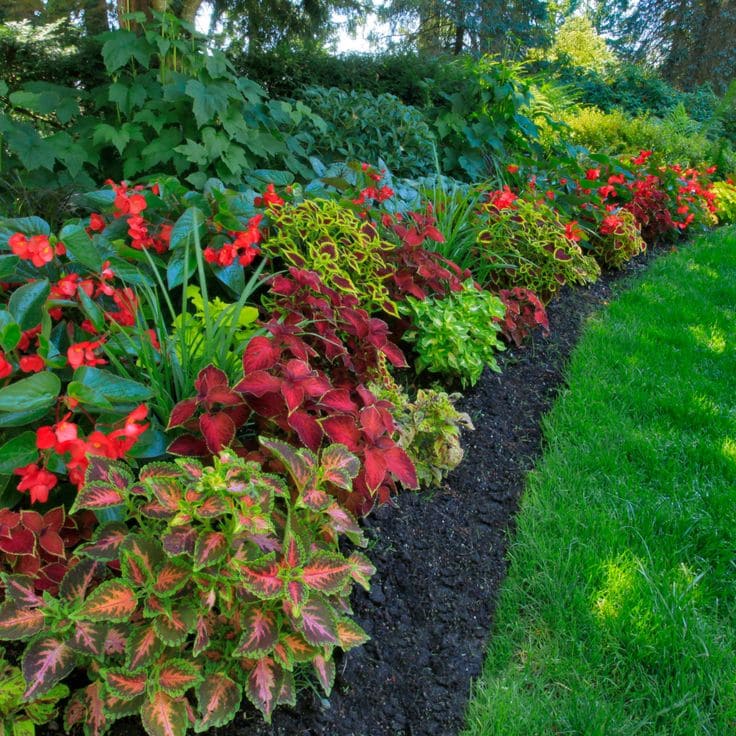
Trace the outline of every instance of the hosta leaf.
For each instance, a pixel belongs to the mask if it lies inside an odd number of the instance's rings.
[[[146,685],[149,673],[145,672],[132,673],[125,669],[121,668],[115,668],[104,671],[104,676],[108,691],[114,695],[125,700],[130,700],[144,693],[146,689]]]
[[[354,564],[339,555],[327,552],[317,552],[302,570],[302,579],[306,585],[313,589],[329,594],[337,593],[344,589],[350,578]]]
[[[339,644],[342,649],[346,651],[361,645],[368,641],[370,638],[362,628],[356,623],[350,619],[343,619],[337,623],[337,631],[339,640]]]
[[[109,561],[117,558],[119,548],[129,533],[127,526],[122,522],[110,522],[98,528],[95,533],[91,542],[77,549],[78,552],[92,559],[102,561]]]
[[[230,722],[239,710],[242,698],[242,691],[240,686],[224,674],[216,673],[208,675],[197,688],[196,692],[201,718],[195,722],[194,728],[196,732],[204,732],[211,728],[223,726]]]
[[[270,723],[272,711],[281,690],[282,674],[282,668],[270,657],[264,657],[257,661],[250,673],[246,687],[246,694],[248,698],[262,713],[266,721]]]
[[[158,684],[161,689],[173,697],[178,697],[182,695],[191,688],[196,686],[202,681],[202,677],[199,672],[197,667],[183,659],[179,658],[167,660],[158,670]]]
[[[149,736],[184,736],[189,724],[186,706],[183,698],[173,698],[166,693],[159,691],[143,704],[141,708],[141,721]]]
[[[241,623],[243,633],[237,648],[234,652],[234,656],[254,658],[259,658],[269,653],[278,639],[278,629],[275,616],[273,612],[256,607],[252,607],[248,610]]]
[[[153,590],[157,595],[167,597],[172,595],[181,589],[188,582],[190,575],[190,567],[186,564],[175,561],[168,561],[156,571],[155,581],[153,585]]]
[[[280,568],[277,562],[273,560],[269,560],[261,562],[251,563],[248,565],[243,565],[240,570],[244,584],[249,591],[263,599],[272,598],[277,596],[283,591],[283,582],[279,577]]]
[[[128,669],[133,670],[148,666],[158,655],[162,648],[162,645],[153,626],[143,626],[135,628],[131,633],[126,644],[126,662]]]
[[[64,642],[48,635],[33,642],[25,649],[22,661],[22,669],[25,680],[30,684],[24,694],[24,698],[29,700],[47,693],[61,680],[72,671],[75,665],[75,658],[73,650]]]
[[[8,640],[20,640],[29,638],[43,629],[45,624],[45,618],[42,612],[37,608],[18,607],[14,601],[7,601],[0,605],[0,638]]]
[[[320,461],[321,465],[320,471],[324,481],[329,482],[345,490],[352,490],[352,480],[358,475],[360,469],[360,462],[357,456],[350,452],[343,444],[332,444],[323,451]]]
[[[314,596],[301,608],[301,616],[296,622],[304,637],[311,644],[319,646],[330,644],[338,644],[339,640],[337,632],[337,626],[336,617],[333,609],[324,599]]]
[[[68,640],[68,644],[75,652],[92,655],[96,657],[101,655],[104,651],[108,630],[106,624],[82,621],[76,623],[72,637]]]
[[[329,697],[334,683],[336,671],[335,662],[331,659],[327,660],[323,655],[317,655],[313,662],[313,666],[318,679],[327,697]]]
[[[101,583],[85,601],[81,609],[76,613],[75,617],[82,620],[110,622],[120,622],[127,621],[137,607],[137,597],[134,591],[121,581],[113,580]]]
[[[195,545],[194,556],[195,562],[194,569],[198,570],[215,564],[224,558],[229,548],[228,541],[225,535],[221,532],[209,531],[205,531],[198,536]]]
[[[93,481],[85,484],[78,492],[70,512],[71,514],[80,509],[98,510],[116,507],[125,503],[125,492],[108,482],[102,481]]]

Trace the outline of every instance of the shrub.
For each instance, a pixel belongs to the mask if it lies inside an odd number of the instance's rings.
[[[0,637],[29,641],[24,654],[25,698],[44,695],[77,666],[86,666],[90,684],[74,693],[64,713],[67,730],[78,723],[100,734],[120,715],[139,714],[149,735],[184,734],[193,713],[197,732],[228,723],[238,713],[243,692],[268,721],[275,705],[295,701],[294,668],[309,663],[327,694],[335,677],[334,647],[348,649],[367,640],[365,632],[344,614],[353,580],[367,588],[373,568],[362,554],[341,552],[338,540],[343,533],[363,543],[354,520],[330,498],[330,487],[348,488],[358,469],[357,459],[341,445],[328,446],[319,456],[275,440],[262,440],[262,449],[286,470],[279,475],[265,472],[260,465],[223,452],[209,469],[190,459],[146,465],[136,480],[125,465],[97,457],[91,464],[73,509],[120,509],[122,520],[102,525],[92,542],[78,549],[79,562],[65,575],[57,600],[36,596],[20,576],[9,580],[23,595],[6,603],[0,613]]]
[[[619,268],[632,258],[646,250],[646,244],[641,236],[640,229],[632,212],[624,209],[619,209],[604,216],[600,225],[591,250],[604,265],[613,268]]]
[[[347,159],[371,162],[383,161],[394,174],[408,177],[421,176],[435,169],[435,137],[421,110],[405,104],[395,96],[388,94],[375,95],[354,90],[347,92],[336,88],[306,87],[300,95],[313,111],[326,123],[325,127],[309,126],[314,141],[309,148],[312,153],[326,162]]]
[[[462,291],[454,292],[443,298],[431,298],[420,300],[409,297],[403,308],[409,316],[411,326],[404,334],[403,339],[413,344],[417,354],[416,367],[417,373],[426,370],[459,379],[462,386],[473,385],[478,381],[485,366],[500,371],[495,354],[505,348],[498,338],[500,327],[497,321],[504,317],[504,307],[500,299],[489,292],[479,289],[471,282],[466,282]]]
[[[736,222],[736,186],[729,181],[714,182],[713,189],[715,196],[716,213],[719,220],[726,223],[732,223]]]

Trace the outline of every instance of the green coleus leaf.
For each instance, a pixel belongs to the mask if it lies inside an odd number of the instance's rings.
[[[176,646],[185,641],[189,633],[193,631],[196,625],[196,614],[193,608],[186,605],[181,605],[177,608],[170,611],[162,611],[154,620],[154,628],[159,639],[165,644],[172,646]]]
[[[230,722],[239,711],[242,698],[242,690],[240,686],[225,674],[219,673],[208,674],[196,688],[196,694],[198,705],[198,710],[201,716],[195,723],[194,730],[199,733],[204,732],[212,728],[223,726]]]
[[[345,618],[338,621],[337,627],[337,631],[340,647],[346,651],[366,643],[370,638],[364,630],[356,623],[352,619]]]

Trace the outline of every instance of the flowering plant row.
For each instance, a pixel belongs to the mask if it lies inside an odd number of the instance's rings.
[[[0,221],[0,477],[5,479],[0,508],[0,638],[27,642],[21,663],[27,703],[48,699],[73,670],[86,672],[87,682],[73,692],[64,712],[67,729],[80,723],[87,734],[100,735],[119,717],[136,713],[151,736],[176,736],[229,723],[246,697],[268,719],[276,705],[293,703],[300,673],[309,672],[328,694],[335,678],[335,651],[359,645],[368,638],[350,617],[350,592],[355,582],[367,588],[374,568],[354,547],[366,544],[357,519],[404,488],[441,480],[462,458],[458,430],[471,424],[443,392],[420,392],[415,402],[394,380],[395,371],[422,365],[474,382],[500,346],[499,335],[518,346],[534,328],[549,328],[543,303],[565,281],[593,279],[603,265],[619,265],[643,249],[644,238],[687,229],[712,217],[713,198],[707,176],[670,167],[652,172],[646,151],[633,161],[551,176],[509,166],[510,184],[485,194],[474,213],[476,259],[494,263],[486,284],[431,249],[444,243],[437,210],[403,210],[382,173],[365,164],[347,167],[345,178],[326,177],[319,187],[232,192],[212,181],[202,193],[189,191],[172,178],[144,185],[111,182],[77,202],[89,212],[54,232],[38,217]],[[450,346],[468,329],[466,313],[473,316],[473,341],[462,340],[462,362]]]

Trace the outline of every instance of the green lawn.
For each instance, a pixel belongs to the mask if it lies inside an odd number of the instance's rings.
[[[485,669],[468,710],[466,735],[547,734],[701,736],[736,732],[736,229],[723,229],[658,260],[588,326],[567,370],[568,386],[545,421],[546,449],[527,485]]]

